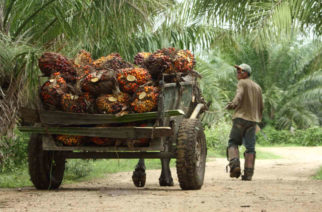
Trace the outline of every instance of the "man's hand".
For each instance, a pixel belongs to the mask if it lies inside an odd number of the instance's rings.
[[[225,109],[230,110],[236,109],[235,108],[235,107],[232,102],[230,102],[226,105]]]

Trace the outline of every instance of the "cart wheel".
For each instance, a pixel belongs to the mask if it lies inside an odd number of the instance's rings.
[[[28,149],[29,175],[30,173],[31,180],[34,185],[37,189],[57,189],[60,185],[63,179],[64,172],[65,168],[65,159],[60,156],[59,152],[45,151],[42,148],[42,136],[38,134],[31,134]]]
[[[186,119],[181,122],[178,133],[177,142],[177,154],[176,165],[178,178],[180,186],[183,190],[196,190],[201,188],[203,184],[204,179],[206,158],[207,153],[206,140],[202,125],[200,121],[196,119]]]

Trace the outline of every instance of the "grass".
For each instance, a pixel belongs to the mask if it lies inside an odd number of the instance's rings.
[[[0,174],[0,188],[16,188],[21,187],[32,186],[32,183],[29,176],[28,169],[27,167],[22,167],[24,168],[17,169],[17,170],[13,172],[3,173]]]
[[[256,159],[281,159],[282,157],[278,155],[268,152],[266,152],[257,148],[256,151]],[[208,157],[225,158],[226,158],[226,153],[221,152],[209,149],[208,150]],[[245,148],[243,146],[239,148],[240,153],[240,157],[243,158],[243,153],[245,150]]]
[[[107,174],[121,172],[130,171],[134,171],[134,169],[138,161],[139,160],[133,159],[112,159],[110,160],[104,159],[100,160],[89,160],[87,166],[91,167],[90,168],[90,172],[88,173],[83,173],[87,175],[81,176],[82,175],[76,173],[75,170],[67,170],[66,174],[65,174],[63,183],[71,183],[76,182],[85,181],[97,178],[101,178],[105,176]],[[159,159],[147,159],[146,158],[145,163],[147,169],[160,169],[161,167],[161,163]],[[78,159],[76,160],[69,160],[68,163],[79,163],[82,161]],[[171,160],[170,166],[175,166],[175,160]]]
[[[313,178],[317,180],[322,180],[322,166],[321,166],[314,177]]]

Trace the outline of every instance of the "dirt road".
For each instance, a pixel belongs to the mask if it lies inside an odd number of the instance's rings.
[[[225,172],[226,159],[210,159],[207,163],[205,182],[203,188],[197,191],[181,191],[176,176],[176,171],[172,168],[172,172],[175,182],[175,187],[162,187],[158,186],[159,170],[148,170],[146,186],[141,189],[134,187],[131,181],[131,172],[127,172],[108,175],[103,179],[69,185],[63,185],[58,191],[38,191],[33,188],[11,189],[0,189],[0,211],[46,211],[131,211],[200,211],[204,212],[213,211],[303,211],[322,211],[322,181],[314,181],[311,177],[322,163],[322,147],[282,147],[277,148],[262,148],[261,150],[273,153],[282,156],[282,159],[266,160],[257,160],[254,178],[252,182],[244,182],[239,179],[230,179]]]

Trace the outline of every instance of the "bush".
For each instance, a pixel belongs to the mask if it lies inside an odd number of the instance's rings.
[[[16,135],[12,138],[6,137],[4,136],[0,138],[0,173],[5,172],[11,172],[16,170],[27,163],[27,153],[28,155],[27,149],[29,137],[29,134],[23,133],[17,130],[15,130],[14,134]]]
[[[295,130],[292,132],[288,130],[276,130],[274,127],[270,126],[266,126],[262,131],[262,132],[257,134],[257,143],[262,145],[283,144],[291,144],[305,146],[313,146],[322,145],[322,128],[320,127],[316,127],[300,130]]]
[[[84,177],[88,176],[93,169],[92,167],[92,163],[88,160],[76,159],[72,159],[74,160],[67,160],[66,167],[65,172],[66,170],[65,178],[71,179],[73,180]]]
[[[213,125],[211,128],[206,128],[205,131],[207,142],[207,147],[214,150],[220,154],[223,155],[227,154],[226,153],[226,149],[228,142],[229,135],[231,128],[231,124],[228,123],[224,121],[220,121],[216,123],[218,124]]]

